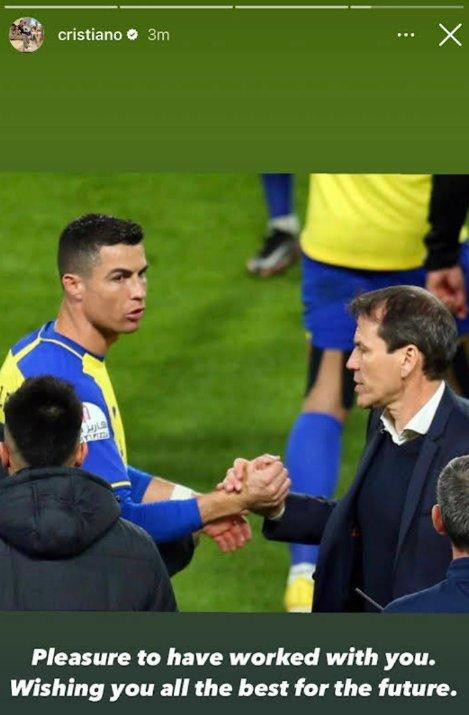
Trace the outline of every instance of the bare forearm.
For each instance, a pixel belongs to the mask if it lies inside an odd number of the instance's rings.
[[[252,537],[249,525],[242,515],[233,514],[234,507],[232,499],[226,503],[216,497],[203,498],[201,505],[197,504],[203,525],[203,532],[216,542],[221,551],[233,551],[243,546]],[[153,477],[149,482],[142,498],[143,503],[147,503],[176,499],[192,498],[200,495],[196,492],[159,477]],[[185,495],[180,492],[185,489],[188,491]],[[229,516],[225,516],[228,512]]]
[[[157,501],[168,500],[172,497],[174,488],[179,485],[161,477],[154,476],[150,482],[142,498],[142,503],[147,503]],[[195,495],[198,493],[194,491],[191,494]]]
[[[235,493],[229,494],[223,491],[215,491],[210,493],[197,496],[197,501],[202,522],[206,524],[218,519],[229,516],[237,515],[241,513],[245,507],[243,501],[239,495]]]
[[[171,499],[179,499],[196,498],[201,520],[204,525],[223,518],[241,515],[246,510],[251,510],[263,516],[276,515],[283,504],[290,485],[287,472],[281,463],[277,462],[259,471],[253,465],[249,467],[247,477],[240,491],[232,491],[218,490],[205,494],[197,494],[186,488],[159,477],[152,478],[141,500],[145,503]]]
[[[202,521],[205,524],[220,518],[240,513],[243,509],[240,498],[238,494],[229,494],[219,491],[201,495],[197,497],[197,501]],[[142,502],[147,503],[171,499],[176,484],[164,479],[160,477],[153,477],[143,497]],[[195,491],[193,496],[198,496]]]

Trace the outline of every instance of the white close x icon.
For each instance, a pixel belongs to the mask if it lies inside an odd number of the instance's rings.
[[[460,23],[455,27],[451,30],[449,30],[441,23],[439,23],[439,27],[446,33],[446,35],[439,44],[440,47],[444,45],[450,38],[461,48],[462,44],[459,40],[454,34],[462,27],[462,23]]]

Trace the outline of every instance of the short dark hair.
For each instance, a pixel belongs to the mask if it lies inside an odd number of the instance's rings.
[[[144,237],[143,231],[140,225],[128,220],[100,214],[87,214],[74,220],[65,227],[59,239],[58,258],[58,268],[61,277],[67,272],[84,273],[89,271],[90,265],[97,255],[102,246],[110,246],[122,243],[128,245],[135,245],[141,242]]]
[[[449,310],[434,296],[423,288],[403,285],[389,287],[359,295],[349,304],[349,310],[355,318],[366,317],[379,323],[378,335],[385,341],[389,353],[410,344],[415,345],[423,355],[423,371],[428,378],[433,380],[443,377],[457,349],[458,334],[455,321]]]
[[[440,507],[444,527],[453,544],[460,550],[469,551],[469,455],[454,458],[444,469],[439,476],[437,487],[437,501]]]
[[[34,468],[60,466],[64,465],[71,456],[79,441],[83,416],[83,407],[73,388],[69,383],[51,376],[42,376],[25,380],[21,387],[8,398],[4,407],[5,419],[5,427],[11,436],[20,455],[27,465]]]

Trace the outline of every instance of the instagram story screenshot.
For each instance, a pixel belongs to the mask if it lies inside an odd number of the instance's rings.
[[[465,644],[469,633],[469,77],[467,0],[380,0],[356,3],[261,0],[113,4],[94,0],[35,0],[0,5],[0,556],[0,703],[12,714],[64,709],[138,713],[160,706],[169,715],[191,706],[207,712],[277,712],[286,704],[298,715],[341,709],[366,715],[398,706],[407,713],[466,712],[469,701]]]

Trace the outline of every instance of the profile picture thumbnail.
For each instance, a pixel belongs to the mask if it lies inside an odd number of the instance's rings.
[[[28,17],[23,17],[14,21],[10,27],[9,34],[9,38],[12,46],[20,52],[33,52],[40,48],[44,40],[44,29],[41,23],[34,18]]]

